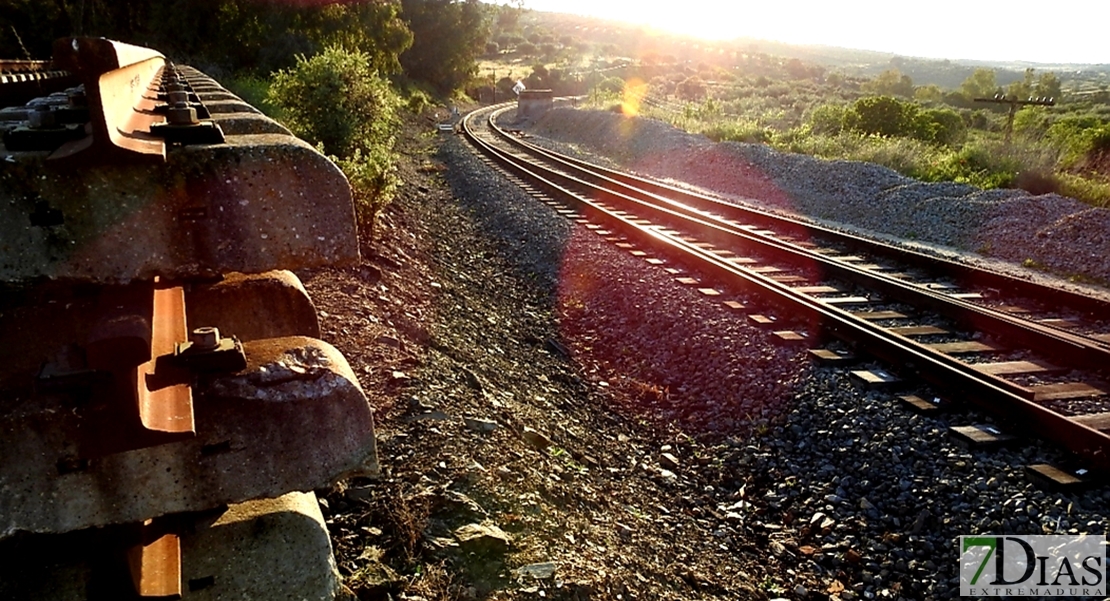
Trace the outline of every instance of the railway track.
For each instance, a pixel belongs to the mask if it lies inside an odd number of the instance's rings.
[[[720,295],[722,289],[758,298],[753,308],[731,301],[733,307],[746,310],[751,321],[774,329],[780,340],[814,345],[835,340],[831,348],[810,351],[823,360],[838,362],[855,353],[871,355],[887,363],[891,369],[859,373],[859,377],[871,385],[890,384],[897,378],[915,378],[931,384],[948,398],[971,401],[1016,428],[1057,443],[1083,459],[1079,474],[1110,471],[1110,389],[1103,383],[1110,360],[1110,306],[1105,301],[862,238],[707,195],[692,192],[598,166],[529,144],[516,132],[497,126],[497,117],[509,109],[504,105],[469,114],[461,124],[464,135],[485,157],[561,213],[658,266],[671,270],[685,284],[701,286],[705,294]],[[1000,433],[982,428],[962,432],[972,441],[993,439]],[[1059,482],[1075,480],[1074,474],[1043,469]],[[937,401],[907,399],[926,407]]]

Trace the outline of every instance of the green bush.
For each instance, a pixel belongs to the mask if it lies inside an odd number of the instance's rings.
[[[299,55],[295,67],[275,73],[266,100],[280,110],[283,121],[299,136],[313,143],[321,143],[327,153],[347,158],[355,149],[385,145],[392,147],[394,134],[398,126],[396,111],[400,103],[397,95],[386,80],[368,66],[369,56],[361,52],[349,51],[339,47],[330,47],[310,58]]]
[[[891,136],[911,136],[914,132],[918,109],[916,104],[901,101],[889,96],[876,96],[858,99],[852,106],[851,111],[846,114],[845,126],[849,129],[868,135]]]
[[[606,93],[619,94],[623,92],[625,84],[624,80],[618,77],[608,77],[600,82],[595,86],[595,90],[601,93]]]
[[[816,107],[812,111],[808,119],[808,123],[813,133],[820,135],[837,135],[844,129],[846,114],[850,109],[846,105],[832,104],[827,104]]]
[[[272,106],[267,102],[267,98],[270,85],[270,80],[247,74],[224,79],[223,82],[231,92],[235,94],[251,105],[265,112],[269,116],[277,118]]]
[[[1104,181],[1067,173],[1058,173],[1056,177],[1059,185],[1059,193],[1082,201],[1097,207],[1110,208],[1110,182]]]
[[[745,121],[736,121],[718,122],[704,129],[701,133],[715,142],[731,141],[749,143],[766,143],[771,141],[773,137],[772,131],[756,122],[743,120]]]
[[[370,149],[364,154],[362,148],[357,148],[348,158],[332,157],[347,177],[350,183],[357,216],[360,226],[367,229],[372,239],[377,217],[392,199],[400,182],[395,165],[396,156],[391,149],[383,147]]]
[[[868,137],[846,157],[851,160],[871,162],[885,166],[908,176],[920,179],[928,179],[929,164],[935,159],[935,151],[926,143],[909,138],[882,138]]]
[[[377,215],[389,201],[399,181],[394,169],[394,141],[400,123],[397,112],[402,102],[388,82],[369,66],[369,56],[361,52],[331,47],[310,58],[297,56],[295,68],[275,72],[266,100],[279,110],[282,120],[299,136],[319,146],[339,164],[350,181],[360,225],[372,234]]]
[[[420,114],[434,103],[428,93],[420,89],[414,87],[404,91],[405,99],[404,103],[407,111],[413,114]]]
[[[914,135],[917,139],[944,145],[952,145],[961,143],[966,139],[967,129],[960,114],[953,110],[945,108],[935,108],[922,110],[915,116]]]

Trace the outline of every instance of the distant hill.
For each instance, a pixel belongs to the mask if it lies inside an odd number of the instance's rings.
[[[892,67],[912,78],[915,85],[933,84],[950,89],[956,88],[979,67],[995,69],[997,83],[1004,86],[1023,77],[1026,68],[1056,73],[1066,91],[1093,91],[1110,87],[1110,64],[1045,64],[1020,61],[984,61],[968,59],[936,59],[904,56],[893,53],[819,45],[802,45],[743,37],[727,41],[711,41],[659,31],[645,26],[564,13],[526,11],[519,24],[527,31],[541,31],[594,44],[633,58],[651,55],[690,61],[720,62],[721,57],[756,54],[764,54],[785,59],[795,59],[823,67],[827,72],[839,72],[852,77],[872,77]]]

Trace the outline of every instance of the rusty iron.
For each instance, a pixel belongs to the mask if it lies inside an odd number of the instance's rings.
[[[180,536],[176,533],[168,530],[155,520],[146,520],[139,528],[139,542],[128,549],[127,556],[133,587],[139,599],[150,600],[165,600],[180,599],[183,593],[182,586],[182,557]]]
[[[160,162],[165,160],[165,143],[149,133],[151,125],[161,120],[153,111],[157,101],[155,86],[166,60],[163,55],[153,50],[103,39],[103,38],[61,38],[53,44],[54,63],[74,73],[84,86],[88,101],[91,134],[80,140],[66,143],[50,156],[55,160],[75,159],[88,162],[98,162],[154,160]]]
[[[154,291],[151,343],[151,359],[139,366],[137,371],[136,392],[139,418],[144,429],[154,432],[175,433],[195,433],[192,392],[189,382],[191,377],[165,359],[174,355],[178,343],[188,338],[183,287],[156,287]]]

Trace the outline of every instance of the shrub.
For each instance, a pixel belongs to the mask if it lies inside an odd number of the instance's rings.
[[[819,135],[837,135],[843,130],[845,122],[845,115],[849,109],[847,106],[835,104],[827,104],[816,107],[811,113],[809,117],[808,122],[812,132]]]
[[[715,142],[729,141],[751,143],[766,143],[771,141],[774,133],[769,129],[753,121],[744,121],[732,121],[721,123],[717,123],[703,130],[702,134]]]
[[[1097,207],[1110,208],[1110,182],[1102,181],[1067,173],[1060,173],[1056,175],[1059,185],[1059,193],[1065,196],[1072,197]]]
[[[432,100],[428,93],[419,89],[413,88],[406,91],[406,99],[404,103],[408,112],[415,114],[419,114],[433,104]]]
[[[848,128],[867,135],[892,136],[908,136],[913,133],[918,110],[915,104],[901,101],[889,96],[876,96],[858,99],[852,106],[852,110],[846,115],[845,124]]]
[[[372,239],[377,217],[392,199],[395,192],[401,181],[396,172],[395,161],[396,157],[391,148],[379,147],[368,150],[365,154],[359,147],[347,158],[332,157],[347,177],[350,183],[357,217],[360,226],[367,230]]]
[[[925,109],[916,115],[914,127],[915,137],[921,140],[946,145],[952,145],[962,143],[966,138],[967,129],[960,114],[953,110],[945,108]]]
[[[279,108],[284,122],[299,136],[313,143],[322,144],[325,152],[347,158],[357,147],[368,148],[384,144],[392,147],[394,133],[398,124],[396,113],[399,99],[386,80],[368,66],[369,56],[364,53],[336,47],[330,47],[310,58],[298,55],[296,67],[275,72],[266,102]]]
[[[388,82],[369,66],[369,56],[361,52],[331,46],[310,59],[299,55],[293,68],[275,73],[266,100],[279,109],[282,119],[294,133],[319,147],[336,161],[349,179],[360,225],[372,235],[377,215],[391,199],[399,180],[395,172],[393,147],[399,123],[397,114],[401,101]],[[415,94],[409,100],[419,105],[420,101]]]

